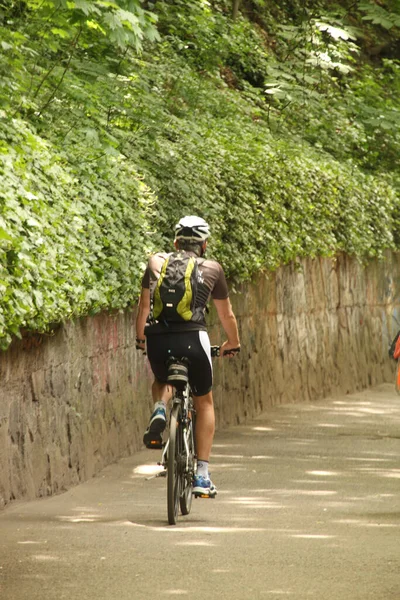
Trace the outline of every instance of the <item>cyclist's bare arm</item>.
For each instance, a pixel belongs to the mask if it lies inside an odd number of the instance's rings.
[[[224,342],[221,347],[221,355],[223,356],[226,351],[233,349],[240,348],[240,343],[237,323],[231,304],[229,297],[225,299],[221,300],[213,299],[214,303],[219,319],[227,337],[227,341]]]
[[[144,331],[147,318],[150,312],[150,290],[147,288],[142,288],[139,302],[136,323],[136,335],[137,345],[139,348],[144,350],[145,346],[145,341]]]

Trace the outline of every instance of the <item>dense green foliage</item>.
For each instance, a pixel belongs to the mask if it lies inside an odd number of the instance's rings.
[[[104,308],[121,308],[135,300],[145,255],[157,247],[170,248],[172,224],[184,213],[199,213],[210,221],[214,233],[210,248],[232,278],[243,281],[260,269],[270,269],[301,256],[333,255],[341,250],[357,256],[381,256],[385,249],[400,245],[400,100],[399,17],[395,2],[283,2],[278,4],[262,0],[243,2],[236,21],[231,19],[232,3],[227,0],[127,1],[109,2],[82,0],[29,2],[0,1],[0,252],[0,337],[3,348],[21,328],[45,330],[51,323]]]

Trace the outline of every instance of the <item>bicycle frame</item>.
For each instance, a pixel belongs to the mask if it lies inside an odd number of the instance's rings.
[[[196,413],[195,412],[192,395],[189,384],[187,385],[184,390],[175,390],[172,403],[171,411],[176,404],[180,404],[182,408],[182,416],[181,420],[184,424],[183,433],[183,440],[185,445],[186,457],[186,463],[185,472],[188,472],[189,468],[189,446],[188,437],[190,433],[187,426],[188,422],[188,415]],[[164,446],[160,463],[166,470],[167,462],[167,457],[169,445],[169,437]],[[193,423],[192,415],[190,418]]]
[[[161,460],[158,464],[165,468],[158,476],[167,476],[167,495],[168,521],[170,525],[176,524],[179,511],[179,505],[183,516],[190,513],[193,496],[192,492],[193,478],[196,472],[196,466],[197,462],[194,431],[195,425],[195,412],[192,393],[189,382],[189,360],[185,357],[178,358],[170,357],[167,362],[168,370],[168,383],[174,387],[174,391],[169,420],[169,432],[168,439],[163,448]],[[220,346],[211,346],[211,356],[220,356]],[[235,348],[223,354],[236,354],[240,348]]]

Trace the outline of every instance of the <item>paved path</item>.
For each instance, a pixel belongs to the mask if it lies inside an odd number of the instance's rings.
[[[159,454],[152,451],[144,451],[107,468],[96,478],[56,497],[27,503],[15,503],[0,514],[0,600],[142,600],[182,597],[197,599],[336,600],[400,600],[400,399],[389,384],[370,391],[311,404],[290,405],[274,408],[253,422],[221,432],[216,437],[212,465],[214,479],[220,490],[217,500],[195,500],[191,514],[174,527],[166,525],[166,483],[164,479],[145,480]]]

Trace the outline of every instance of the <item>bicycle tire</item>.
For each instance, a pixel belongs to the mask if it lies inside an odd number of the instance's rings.
[[[170,423],[167,472],[167,500],[168,522],[171,525],[175,525],[177,521],[180,502],[181,475],[180,454],[179,432],[178,432],[181,408],[180,404],[174,404],[171,412]]]
[[[188,423],[189,433],[188,437],[189,459],[189,469],[187,473],[182,473],[181,487],[180,506],[182,515],[188,515],[191,509],[193,497],[193,478],[195,470],[195,463],[196,459],[195,452],[195,439],[194,435],[195,423],[195,414],[192,410],[192,415]]]

